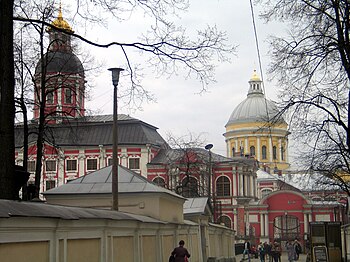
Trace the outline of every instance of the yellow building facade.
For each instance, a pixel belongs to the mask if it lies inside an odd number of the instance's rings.
[[[227,157],[242,156],[247,156],[254,157],[259,163],[260,168],[271,173],[274,172],[280,172],[289,168],[288,157],[288,126],[284,119],[279,115],[279,111],[276,105],[271,101],[266,98],[263,89],[263,83],[255,70],[249,82],[249,88],[247,98],[240,103],[233,111],[225,127],[226,131],[224,135],[227,147]]]

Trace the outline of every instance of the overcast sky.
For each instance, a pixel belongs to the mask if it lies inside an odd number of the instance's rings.
[[[209,86],[209,91],[202,95],[197,94],[201,88],[201,83],[195,79],[185,79],[183,75],[169,77],[155,78],[151,71],[144,72],[143,86],[156,95],[157,103],[149,104],[143,104],[143,111],[128,112],[125,108],[119,108],[119,113],[125,113],[157,127],[160,134],[165,138],[168,131],[177,136],[185,135],[190,132],[197,135],[202,134],[206,141],[214,145],[213,152],[226,156],[226,146],[224,137],[225,125],[235,107],[246,98],[248,90],[248,82],[254,70],[259,68],[249,1],[231,0],[190,0],[191,5],[188,11],[178,22],[186,26],[189,31],[204,28],[207,24],[212,25],[216,24],[217,28],[227,32],[229,44],[238,45],[236,56],[232,56],[231,63],[220,64],[216,72],[216,83]],[[111,114],[113,110],[113,90],[110,72],[106,70],[110,67],[120,67],[125,63],[119,49],[115,48],[106,49],[92,48],[92,52],[99,60],[104,62],[105,69],[94,79],[91,100],[86,102],[86,107],[93,110],[98,109],[100,114]],[[110,22],[108,28],[94,28],[85,35],[90,39],[100,42],[137,40],[136,36],[140,35],[144,29],[147,20],[143,17],[135,17],[124,23],[117,21]],[[255,7],[255,15],[263,66],[264,79],[267,79],[266,71],[269,61],[267,53],[268,49],[266,42],[268,35],[281,28],[275,25],[265,25],[258,17],[258,7]],[[266,97],[275,101],[277,88],[265,80]],[[77,33],[81,33],[79,28],[73,28]]]

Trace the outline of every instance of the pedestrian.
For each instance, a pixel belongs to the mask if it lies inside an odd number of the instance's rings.
[[[300,244],[298,240],[296,238],[294,242],[293,246],[294,244],[295,254],[295,260],[299,260],[299,256],[302,252],[302,249]]]
[[[261,262],[265,262],[265,254],[264,243],[263,245],[261,241],[259,245],[258,244],[258,249],[260,260]]]
[[[291,240],[288,240],[286,244],[286,249],[288,257],[288,261],[290,262],[294,262],[296,258],[296,255],[295,246],[292,242]]]
[[[247,239],[244,244],[243,259],[244,261],[245,259],[246,254],[248,258],[248,260],[249,262],[251,261],[250,258],[250,243]]]
[[[273,244],[271,251],[273,259],[274,262],[279,262],[281,259],[281,254],[282,250],[281,247],[277,241],[276,240]]]
[[[269,244],[267,244],[266,252],[268,256],[268,261],[271,262],[273,261],[272,251],[272,247],[273,245],[271,241]]]
[[[188,257],[190,257],[190,253],[188,251],[184,246],[185,242],[182,240],[179,241],[179,246],[175,248],[174,249],[171,254],[171,255],[175,257],[175,262],[186,262]]]

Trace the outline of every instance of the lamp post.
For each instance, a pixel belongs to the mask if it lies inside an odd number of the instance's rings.
[[[114,88],[114,96],[113,117],[113,149],[112,170],[112,210],[114,210],[118,211],[118,122],[117,124],[118,115],[117,92],[117,88],[119,81],[120,72],[124,70],[125,69],[119,68],[109,68],[108,70],[112,72],[112,81]]]
[[[207,149],[209,153],[209,171],[208,188],[208,195],[210,201],[211,199],[211,187],[212,171],[212,165],[211,157],[212,159],[211,151],[212,147],[213,149],[213,144],[207,144],[205,147],[206,151]]]

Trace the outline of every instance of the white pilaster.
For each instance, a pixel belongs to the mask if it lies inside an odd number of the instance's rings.
[[[268,214],[264,214],[264,218],[265,230],[265,235],[268,239],[269,237],[269,227]]]
[[[260,136],[258,136],[257,139],[257,151],[256,156],[258,161],[262,160],[261,159],[261,145]]]
[[[264,214],[260,213],[260,226],[261,236],[265,236],[265,219]]]
[[[268,147],[269,155],[269,161],[272,162],[273,162],[273,149],[272,151],[273,147],[272,142],[272,138],[273,137],[269,136],[269,149]]]

